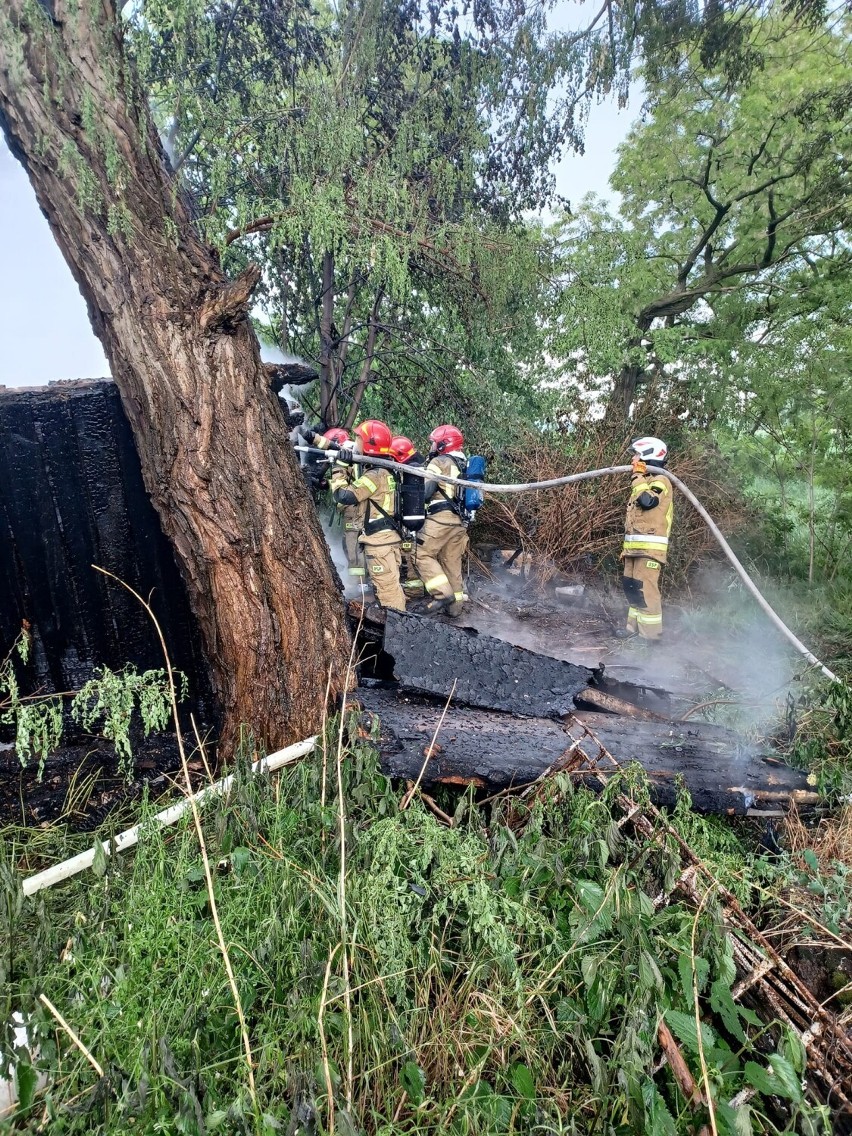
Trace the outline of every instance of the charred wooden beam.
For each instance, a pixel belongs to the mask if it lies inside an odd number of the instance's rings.
[[[697,808],[710,812],[742,815],[765,801],[794,800],[802,807],[815,803],[818,797],[808,789],[804,773],[765,765],[761,751],[722,727],[707,725],[684,727],[677,724],[621,718],[607,714],[576,712],[566,724],[543,718],[521,717],[451,704],[432,746],[444,707],[436,701],[383,689],[362,689],[358,696],[366,712],[379,717],[379,747],[385,772],[401,780],[416,780],[425,762],[422,784],[468,784],[491,793],[531,783],[550,769],[570,766],[573,776],[593,782],[601,779],[595,764],[575,759],[588,727],[624,766],[635,760],[647,771],[655,801],[668,805],[675,801],[681,777]]]
[[[264,367],[272,390],[276,395],[286,386],[295,386],[306,385],[317,380],[319,376],[317,371],[311,366],[304,363],[294,362],[292,363],[265,363]]]
[[[452,694],[454,704],[470,706],[541,718],[560,717],[573,712],[575,695],[586,688],[596,672],[590,669],[535,653],[468,628],[458,627],[411,613],[388,611],[384,617],[383,649],[396,679],[404,689],[428,694],[445,699]]]

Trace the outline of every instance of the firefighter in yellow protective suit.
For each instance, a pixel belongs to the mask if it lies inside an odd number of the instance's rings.
[[[348,577],[355,583],[364,585],[366,573],[364,552],[359,542],[363,521],[364,506],[360,505],[338,507],[343,527],[343,548],[347,563]],[[339,449],[352,443],[346,429],[337,427],[328,429],[324,433],[320,433],[307,426],[299,426],[299,432],[309,445],[322,450]],[[349,485],[356,477],[355,468],[348,462],[336,462],[332,468],[332,481],[337,474],[337,484]]]
[[[405,610],[406,601],[400,582],[401,552],[401,537],[396,525],[396,479],[391,471],[365,463],[359,476],[349,484],[343,471],[333,471],[331,481],[332,497],[336,504],[346,507],[362,506],[364,510],[360,543],[364,551],[368,578],[374,589],[379,604],[387,608]],[[355,455],[389,457],[392,435],[388,425],[377,420],[368,420],[355,427]]]
[[[463,576],[463,560],[469,544],[467,528],[462,519],[454,488],[451,484],[428,479],[425,484],[426,520],[418,538],[417,570],[431,599],[427,611],[445,610],[448,615],[455,617],[461,614],[467,596],[464,591]],[[428,436],[431,446],[426,472],[445,474],[457,480],[466,467],[463,434],[454,425],[441,425]]]
[[[637,635],[647,640],[659,640],[662,635],[662,609],[659,573],[666,561],[673,516],[673,489],[664,469],[668,454],[666,443],[654,437],[644,437],[634,441],[631,446],[634,455],[631,491],[627,508],[622,556],[623,564],[623,588],[629,604],[626,627],[616,632],[617,638],[630,638]]]

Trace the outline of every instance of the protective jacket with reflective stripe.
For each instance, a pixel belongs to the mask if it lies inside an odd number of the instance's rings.
[[[382,468],[367,467],[350,486],[337,488],[333,491],[333,498],[338,505],[364,505],[363,529],[360,541],[364,546],[392,544],[401,541],[401,536],[394,526],[396,503],[396,482],[392,473]]]
[[[622,553],[623,557],[646,557],[662,563],[666,562],[673,517],[673,494],[672,485],[662,468],[648,465],[646,471],[633,473],[631,491],[626,514],[625,533]],[[643,493],[648,493],[657,499],[657,505],[650,508],[643,507],[639,500]]]

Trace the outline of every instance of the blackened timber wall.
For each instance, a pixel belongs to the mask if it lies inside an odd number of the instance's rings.
[[[147,599],[161,622],[174,666],[187,673],[196,701],[208,699],[207,669],[181,577],[143,485],[139,460],[115,385],[109,379],[57,383],[38,388],[0,388],[0,659],[8,650],[25,620],[31,624],[34,651],[23,680],[29,689],[76,690],[100,664],[117,669],[129,662],[142,669],[164,665],[155,630],[141,606],[126,590],[91,567],[94,563],[114,573]]]

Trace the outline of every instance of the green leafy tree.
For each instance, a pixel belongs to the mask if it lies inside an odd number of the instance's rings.
[[[724,70],[706,71],[693,57],[651,93],[646,114],[623,145],[611,185],[622,197],[618,215],[592,202],[558,226],[563,268],[553,352],[609,386],[609,413],[617,416],[642,415],[638,398],[643,387],[649,411],[654,414],[662,404],[689,415],[693,390],[678,381],[690,360],[707,359],[706,342],[718,333],[729,342],[732,296],[740,296],[753,317],[753,297],[762,290],[783,290],[796,268],[838,254],[838,238],[849,226],[852,63],[845,25],[813,31],[791,27],[790,18],[775,11],[747,22],[747,43],[760,63],[744,84],[733,85]],[[750,320],[738,319],[734,325],[744,332]],[[711,364],[710,384],[721,378]]]

